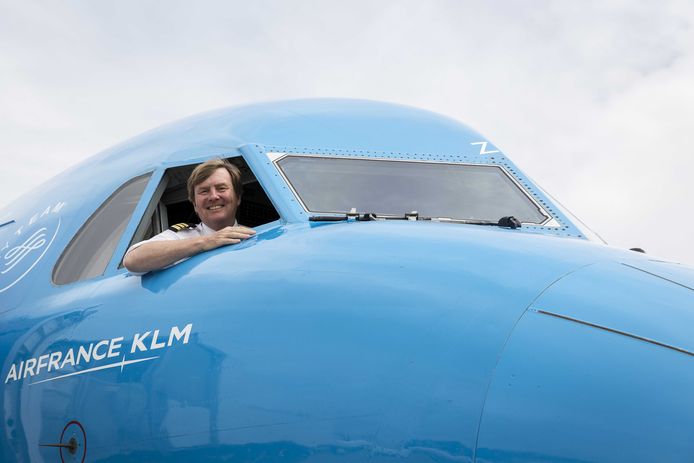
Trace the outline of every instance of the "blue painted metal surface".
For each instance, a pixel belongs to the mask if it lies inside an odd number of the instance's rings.
[[[689,335],[694,309],[693,270],[586,240],[583,232],[489,141],[456,121],[418,109],[367,101],[313,100],[262,104],[212,112],[157,129],[96,156],[33,191],[0,213],[2,256],[16,248],[26,249],[26,257],[0,277],[0,351],[2,355],[2,428],[0,454],[3,461],[58,461],[58,449],[39,445],[56,443],[68,422],[79,420],[87,435],[87,461],[671,461],[692,461],[694,445],[689,437],[694,416],[694,346]],[[556,226],[526,226],[516,230],[460,224],[406,221],[312,223],[268,156],[273,152],[502,166],[556,220]],[[242,156],[277,209],[281,219],[258,227],[256,237],[240,244],[201,254],[171,268],[138,277],[120,267],[120,261],[166,169],[220,156]],[[62,251],[93,212],[123,183],[148,171],[153,174],[102,276],[59,286],[51,284],[51,273]],[[19,371],[33,359],[31,375]]]

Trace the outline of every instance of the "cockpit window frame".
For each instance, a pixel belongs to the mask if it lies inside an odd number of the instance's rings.
[[[289,152],[291,153],[267,151],[267,155],[277,171],[289,188],[304,212],[311,214],[327,214],[336,213],[336,211],[313,211],[308,208],[300,194],[296,190],[294,186],[281,167],[279,163],[284,159],[291,157],[330,159],[343,160],[347,159],[365,161],[400,162],[457,166],[472,166],[477,167],[482,166],[500,169],[503,174],[545,218],[541,223],[529,222],[525,222],[529,225],[537,227],[543,227],[556,228],[560,227],[556,219],[550,211],[543,207],[541,203],[537,201],[506,167],[500,164],[492,163],[477,163],[451,162],[416,159],[397,159],[373,156],[367,158],[358,156],[348,156],[321,155],[306,153]]]
[[[253,226],[251,228],[265,227],[271,224],[282,221],[282,214],[260,178],[257,172],[248,159],[241,151],[232,151],[165,165],[158,169],[154,185],[149,186],[143,195],[144,204],[140,204],[133,215],[134,223],[123,233],[123,247],[118,249],[113,264],[118,271],[127,272],[123,264],[123,260],[128,249],[134,244],[147,239],[144,234],[150,224],[153,214],[159,213],[162,199],[167,195],[170,180],[168,175],[171,170],[189,168],[190,171],[198,165],[212,159],[223,159],[231,161],[237,158],[242,160],[240,168],[248,170],[252,177],[252,181],[256,182],[277,215],[276,219]],[[170,222],[162,231],[179,221]],[[188,202],[186,191],[185,193],[185,202]]]
[[[153,172],[151,171],[133,177],[119,185],[88,217],[73,236],[60,254],[53,267],[51,274],[51,283],[56,286],[63,286],[99,278],[107,273],[133,218],[152,180]],[[117,226],[112,238],[105,241],[107,260],[102,264],[98,261],[103,257],[104,249],[100,247],[94,252],[93,244],[96,237],[100,236],[99,232],[114,223],[123,225],[119,231]],[[133,192],[137,198],[131,208],[126,207],[124,215],[113,215],[111,208],[116,207],[123,207],[123,194],[134,185],[140,189]],[[93,272],[95,266],[98,273]],[[114,216],[118,219],[114,222]]]

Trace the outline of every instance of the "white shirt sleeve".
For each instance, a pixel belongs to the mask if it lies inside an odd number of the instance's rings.
[[[161,241],[174,240],[178,240],[193,236],[179,236],[185,232],[175,232],[169,229],[168,229],[148,239],[134,244],[126,251],[126,255],[133,250],[142,245],[149,242]]]
[[[159,241],[178,240],[210,235],[216,232],[202,223],[201,223],[192,228],[183,229],[177,232],[170,229],[168,229],[146,240],[137,243],[133,245],[126,251],[126,255],[133,250],[146,243]],[[187,257],[171,264],[164,268],[168,268],[188,259],[190,257]],[[134,275],[143,275],[148,272],[129,272]],[[234,226],[238,225],[236,222]]]

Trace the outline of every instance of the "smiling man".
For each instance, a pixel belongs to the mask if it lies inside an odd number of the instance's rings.
[[[188,197],[201,221],[198,225],[178,224],[147,240],[133,245],[126,253],[123,263],[128,270],[135,273],[144,273],[166,267],[199,253],[227,245],[236,244],[255,235],[255,230],[238,225],[236,221],[236,212],[241,200],[242,190],[241,173],[237,167],[224,160],[214,159],[198,165],[191,174],[187,183]]]

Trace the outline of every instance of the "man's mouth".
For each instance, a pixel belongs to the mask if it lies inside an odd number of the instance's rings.
[[[214,205],[207,208],[207,209],[211,211],[215,211],[216,210],[221,209],[224,207],[221,205]]]

